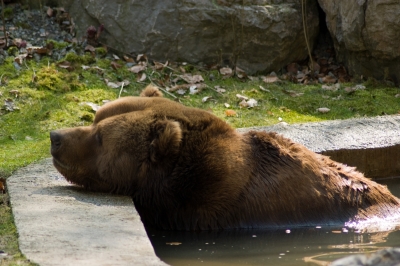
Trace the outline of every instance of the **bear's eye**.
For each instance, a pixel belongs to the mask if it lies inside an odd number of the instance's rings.
[[[100,145],[102,145],[102,137],[100,133],[98,131],[95,135],[96,142]]]

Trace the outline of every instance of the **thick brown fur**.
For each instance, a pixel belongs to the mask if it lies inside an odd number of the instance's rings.
[[[51,151],[55,167],[71,182],[93,191],[109,192],[130,195],[145,224],[163,229],[186,230],[201,230],[235,228],[256,228],[265,227],[339,224],[356,219],[365,219],[375,216],[383,218],[399,212],[399,200],[390,193],[387,188],[368,179],[355,169],[331,160],[327,157],[314,153],[303,146],[272,132],[251,132],[239,134],[225,122],[212,114],[203,110],[188,107],[161,97],[125,97],[107,104],[98,110],[93,125],[50,132],[52,144]],[[161,96],[155,87],[147,87],[142,96]]]

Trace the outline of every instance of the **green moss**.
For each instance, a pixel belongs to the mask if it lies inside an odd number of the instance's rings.
[[[69,46],[70,44],[66,42],[58,42],[54,40],[48,39],[50,40],[46,40],[46,44],[50,44],[52,45],[54,49],[60,50],[65,48]]]
[[[11,46],[7,51],[9,55],[13,56],[17,56],[19,53],[19,49],[15,46]]]
[[[80,55],[70,52],[69,54],[68,52],[62,61],[65,61],[63,60],[73,63],[77,63],[85,65],[90,65],[96,62],[96,60],[93,56],[88,54]]]
[[[96,55],[100,57],[105,57],[107,54],[107,50],[103,47],[97,47],[99,48],[95,48]]]

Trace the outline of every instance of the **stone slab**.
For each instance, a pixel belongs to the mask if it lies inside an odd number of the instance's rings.
[[[394,176],[400,176],[400,115],[393,115],[370,118],[360,118],[354,119],[329,121],[313,123],[293,124],[280,123],[273,126],[265,127],[258,127],[238,129],[241,133],[251,130],[275,131],[295,141],[304,145],[315,152],[321,153],[329,156],[335,160],[357,168],[367,176],[373,178],[378,178]]]
[[[43,266],[70,265],[165,265],[155,254],[139,216],[134,207],[131,198],[106,194],[93,193],[87,192],[68,183],[55,169],[52,165],[51,159],[47,159],[19,170],[15,174],[7,179],[8,190],[10,197],[14,219],[19,235],[19,244],[21,252],[30,260]]]

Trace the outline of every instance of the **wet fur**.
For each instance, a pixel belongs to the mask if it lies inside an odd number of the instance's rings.
[[[162,97],[156,87],[148,87],[142,93],[142,97],[125,97],[107,104],[97,112],[93,125],[56,131],[52,133],[61,139],[57,146],[53,138],[52,152],[55,167],[71,182],[85,187],[90,190],[131,195],[145,225],[164,229],[183,230],[205,230],[214,229],[276,227],[308,225],[338,224],[357,219],[364,219],[374,216],[385,217],[399,212],[399,200],[390,193],[387,188],[368,179],[355,169],[333,161],[273,132],[250,132],[243,134],[238,133],[225,122],[206,111],[188,107]]]

